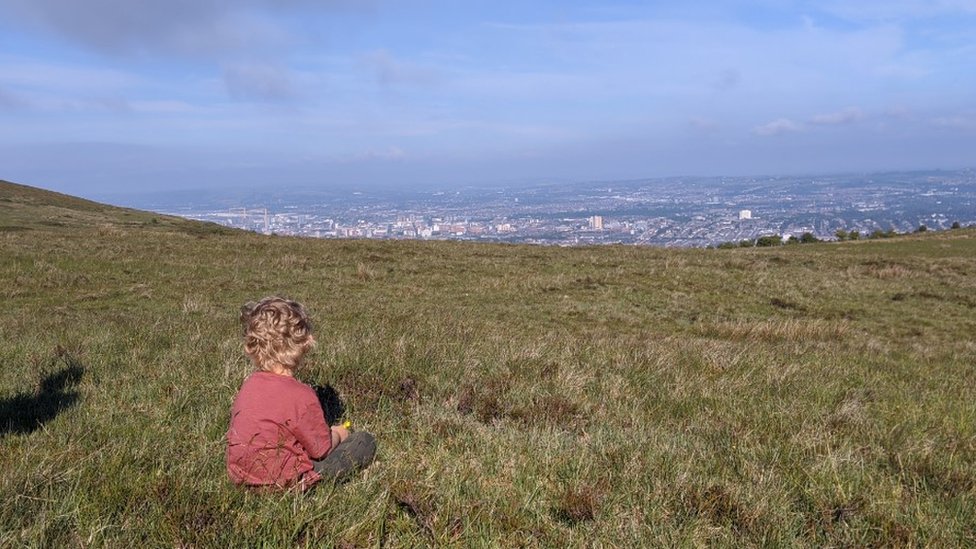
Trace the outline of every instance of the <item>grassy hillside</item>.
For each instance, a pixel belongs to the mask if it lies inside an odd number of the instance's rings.
[[[73,231],[91,229],[99,229],[106,232],[143,227],[150,229],[187,232],[192,234],[229,233],[228,229],[215,224],[203,223],[166,215],[107,205],[63,194],[0,180],[0,233],[30,230],[56,230]]]
[[[976,537],[976,231],[961,230],[877,241],[734,250],[676,250],[612,247],[574,249],[442,242],[322,241],[257,235],[104,206],[0,183],[0,414],[0,546],[403,546],[866,545],[974,545]],[[363,476],[341,487],[321,486],[309,494],[254,494],[234,488],[225,478],[223,452],[230,402],[250,368],[239,349],[238,307],[273,292],[305,301],[314,318],[320,344],[300,377],[338,388],[353,424],[374,433],[380,441],[378,460]]]

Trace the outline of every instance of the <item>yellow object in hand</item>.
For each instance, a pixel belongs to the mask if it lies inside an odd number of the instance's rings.
[[[351,429],[352,425],[351,421],[347,420],[342,424],[345,429]]]

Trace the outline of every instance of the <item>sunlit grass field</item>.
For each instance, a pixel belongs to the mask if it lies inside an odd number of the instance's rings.
[[[330,241],[260,236],[148,213],[119,210],[0,183],[0,471],[0,546],[278,547],[555,546],[976,546],[976,230],[957,230],[884,240],[735,250],[673,250],[625,247],[562,248],[441,242]],[[376,463],[354,480],[338,487],[322,485],[308,493],[254,493],[231,486],[224,469],[224,438],[231,401],[250,368],[240,350],[239,306],[269,294],[285,294],[308,305],[319,342],[300,378],[337,388],[353,426],[376,434],[380,447]]]

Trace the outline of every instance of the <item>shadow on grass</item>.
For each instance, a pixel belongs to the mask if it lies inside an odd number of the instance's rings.
[[[340,396],[337,390],[327,383],[325,386],[315,385],[313,386],[323,410],[326,420],[329,425],[337,425],[341,420],[345,412],[345,405]]]
[[[35,391],[19,393],[11,397],[0,399],[0,437],[11,433],[24,434],[33,432],[55,418],[62,412],[76,404],[80,395],[75,389],[84,373],[84,367],[66,354],[60,356],[66,367],[43,378]]]

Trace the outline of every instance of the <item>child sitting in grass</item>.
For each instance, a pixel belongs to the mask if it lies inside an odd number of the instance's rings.
[[[310,322],[304,309],[299,303],[278,297],[268,297],[255,304],[248,304],[242,310],[241,319],[244,330],[244,350],[257,369],[243,383],[232,405],[226,452],[227,470],[233,482],[239,485],[307,489],[323,478],[341,480],[371,463],[376,449],[375,439],[366,432],[351,432],[343,426],[329,426],[315,391],[293,377],[306,354],[315,344]]]

